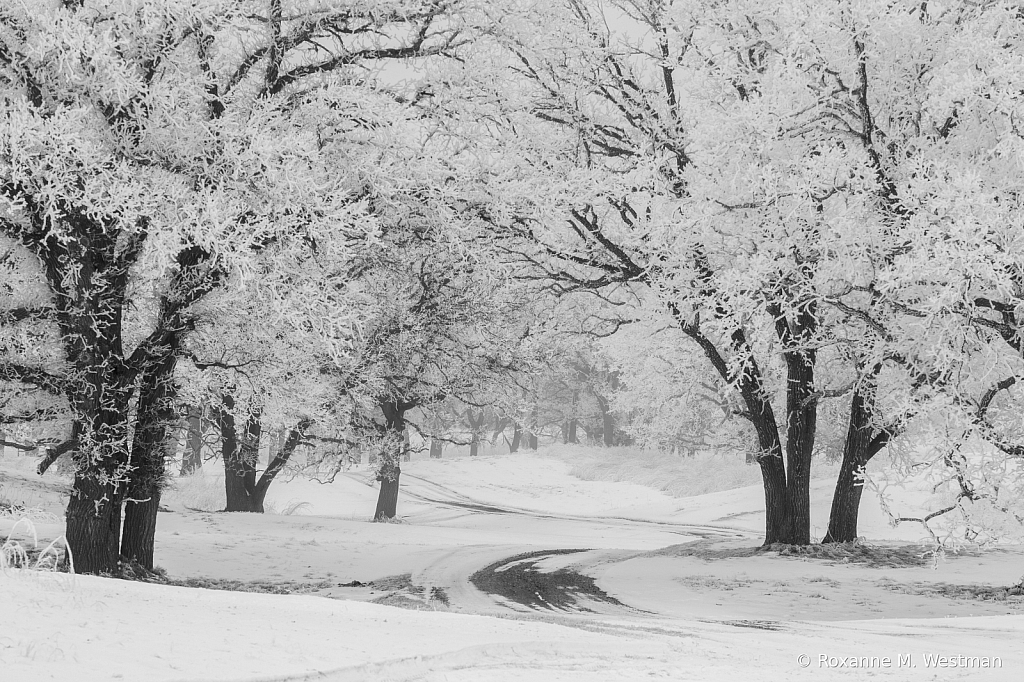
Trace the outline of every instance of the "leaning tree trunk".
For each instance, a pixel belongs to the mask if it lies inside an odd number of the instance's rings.
[[[724,381],[735,380],[756,435],[758,448],[756,458],[761,471],[765,502],[766,517],[764,546],[788,541],[790,528],[787,483],[781,440],[773,407],[766,397],[759,366],[751,353],[747,358],[742,372],[735,378],[714,343],[698,329],[689,325],[684,317],[679,328],[698,344]],[[730,338],[735,348],[749,350],[743,329],[735,329]]]
[[[871,458],[887,444],[890,434],[886,432],[875,435],[872,423],[874,387],[868,383],[856,390],[851,401],[849,424],[844,446],[843,458],[832,502],[828,528],[822,543],[852,542],[857,539],[859,510],[863,489],[862,471]]]
[[[170,347],[170,353],[156,361],[144,372],[140,386],[138,416],[130,463],[133,468],[129,480],[120,551],[123,558],[135,562],[147,570],[153,570],[155,536],[159,503],[164,481],[166,464],[170,459],[168,449],[174,415],[173,399],[175,392],[173,377],[175,362],[174,347]]]
[[[296,427],[288,432],[276,454],[271,457],[266,470],[261,475],[250,495],[250,506],[254,512],[265,513],[265,498],[270,485],[276,477],[284,468],[290,460],[301,440],[312,424],[312,420],[305,419],[300,421]]]

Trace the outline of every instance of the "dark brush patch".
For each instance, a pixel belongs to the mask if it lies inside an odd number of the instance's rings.
[[[562,568],[548,572],[537,570],[537,563],[547,557],[589,551],[582,549],[563,549],[532,552],[504,559],[479,570],[470,577],[471,583],[483,592],[501,597],[509,601],[534,609],[591,611],[579,605],[581,598],[621,606],[626,606],[599,588],[592,577],[581,574],[568,568]]]

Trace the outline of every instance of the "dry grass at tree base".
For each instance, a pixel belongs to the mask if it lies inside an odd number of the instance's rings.
[[[873,568],[906,568],[927,566],[936,559],[941,551],[926,545],[902,545],[886,546],[872,545],[860,542],[795,545],[778,543],[767,546],[743,546],[732,544],[723,544],[708,540],[702,540],[697,542],[675,545],[647,553],[644,556],[694,557],[709,561],[760,556],[771,552],[780,557],[810,560],[817,560],[838,564],[853,564]]]
[[[1002,587],[978,584],[925,583],[921,582],[905,584],[886,579],[882,579],[879,583],[888,590],[905,594],[943,597],[958,600],[971,600],[1004,602],[1018,609],[1024,609],[1024,577],[1018,584],[1008,587]]]

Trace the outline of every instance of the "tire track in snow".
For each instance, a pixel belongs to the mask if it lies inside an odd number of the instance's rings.
[[[528,554],[536,560],[528,567],[521,567],[508,573],[508,579],[547,584],[553,581],[567,583],[550,586],[559,593],[569,591],[562,605],[566,610],[578,612],[589,609],[580,605],[572,593],[573,583],[593,581],[585,569],[632,558],[638,554],[632,550],[583,550],[560,547],[543,548],[512,545],[476,545],[457,548],[447,552],[413,575],[413,581],[430,591],[434,587],[444,590],[452,608],[459,611],[482,614],[517,610],[509,602],[531,610],[537,610],[536,600],[527,593],[502,587],[493,579]],[[654,529],[695,540],[754,539],[758,534],[739,528],[701,524],[690,524],[621,516],[563,514],[509,505],[499,505],[480,500],[424,477],[404,472],[402,493],[409,498],[429,504],[473,513],[523,516],[544,520],[618,526],[622,528]],[[536,562],[567,552],[577,553],[578,560],[571,569],[562,568],[547,572],[536,571]],[[616,610],[640,613],[631,607],[612,598],[604,602]],[[492,580],[472,580],[486,571]],[[476,583],[496,589],[484,591]],[[593,602],[584,594],[585,601]]]
[[[621,526],[647,526],[682,535],[689,535],[705,539],[749,539],[759,537],[759,534],[741,528],[703,524],[692,524],[619,516],[562,514],[506,505],[499,506],[478,500],[428,479],[408,473],[403,473],[403,479],[414,479],[434,491],[433,496],[413,491],[406,485],[403,489],[404,494],[419,501],[450,507],[483,513],[529,516],[536,518],[585,522],[612,522]]]

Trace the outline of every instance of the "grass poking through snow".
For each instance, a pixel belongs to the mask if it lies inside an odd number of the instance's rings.
[[[914,544],[884,546],[867,544],[859,542],[800,545],[775,544],[765,547],[755,547],[732,544],[721,544],[707,540],[672,546],[646,553],[645,556],[690,556],[709,561],[759,556],[769,552],[781,557],[823,561],[831,563],[862,565],[871,568],[897,568],[926,566],[936,560],[936,553],[934,547]]]

